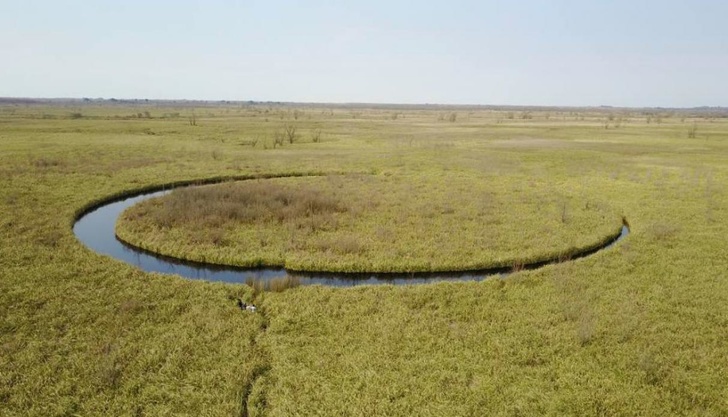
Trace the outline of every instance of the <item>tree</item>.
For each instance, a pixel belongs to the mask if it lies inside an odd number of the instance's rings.
[[[297,127],[291,124],[289,124],[285,126],[285,135],[287,139],[290,144],[293,144],[297,138]]]

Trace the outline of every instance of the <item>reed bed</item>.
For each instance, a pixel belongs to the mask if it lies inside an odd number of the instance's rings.
[[[721,112],[611,109],[378,108],[236,104],[191,108],[192,104],[26,105],[0,105],[0,416],[140,415],[356,415],[379,416],[444,415],[653,415],[718,416],[728,414],[728,346],[724,341],[728,316],[728,257],[728,123]],[[469,229],[505,230],[516,242],[530,242],[534,254],[543,255],[561,229],[592,238],[602,235],[600,226],[627,217],[632,233],[622,243],[592,256],[482,282],[338,289],[312,285],[254,296],[251,286],[190,281],[171,275],[150,274],[88,250],[74,238],[70,226],[79,210],[109,196],[157,185],[210,178],[298,172],[372,172],[364,177],[260,181],[263,195],[277,187],[322,198],[323,211],[296,209],[280,223],[258,212],[253,223],[214,221],[199,230],[220,230],[222,239],[201,237],[193,246],[202,251],[248,241],[270,254],[282,235],[281,252],[265,262],[293,264],[292,254],[306,246],[312,255],[295,259],[311,267],[364,253],[390,253],[398,259],[450,259],[451,241],[492,237]],[[173,242],[172,234],[183,229],[175,216],[141,240],[165,250],[152,236]],[[295,123],[297,139],[273,146],[276,133]],[[255,301],[259,314],[242,313],[234,300]],[[422,240],[422,223],[431,231],[446,223],[445,234],[432,233]],[[352,240],[344,243],[334,231],[349,227]],[[408,247],[398,246],[409,228],[415,231]],[[464,265],[463,258],[453,257],[453,265]],[[533,230],[531,220],[546,228]]]

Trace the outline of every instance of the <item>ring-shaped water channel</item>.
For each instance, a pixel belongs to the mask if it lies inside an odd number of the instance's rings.
[[[127,193],[92,205],[79,213],[73,227],[73,232],[80,241],[95,252],[112,257],[138,267],[143,271],[179,275],[186,278],[233,283],[244,283],[251,278],[265,281],[290,276],[297,277],[302,285],[319,284],[333,286],[346,286],[380,284],[392,284],[396,285],[429,283],[440,281],[479,281],[496,276],[503,277],[513,272],[511,268],[497,268],[473,271],[453,272],[399,273],[341,273],[289,271],[283,268],[244,268],[232,266],[224,266],[183,260],[146,251],[123,242],[116,237],[115,226],[117,219],[125,209],[145,200],[161,196],[170,192],[173,188],[222,182],[226,180],[238,180],[251,179],[255,177],[217,179],[192,183],[180,183]],[[626,237],[629,233],[628,222],[624,220],[620,233],[610,238],[598,247],[590,248],[571,256],[571,260],[585,257],[609,248]],[[560,261],[557,259],[552,259],[524,265],[521,269],[534,269]]]

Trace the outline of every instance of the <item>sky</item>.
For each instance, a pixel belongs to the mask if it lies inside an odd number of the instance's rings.
[[[396,0],[338,1],[228,1],[214,0],[136,1],[0,0],[0,97],[43,97],[235,100],[360,103],[397,103],[665,107],[728,106],[728,0],[641,0],[403,1]]]

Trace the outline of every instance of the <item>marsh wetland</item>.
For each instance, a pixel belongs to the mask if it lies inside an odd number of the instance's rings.
[[[171,273],[188,278],[235,283],[242,283],[251,279],[267,281],[283,279],[288,276],[294,277],[297,283],[343,286],[379,284],[403,285],[451,280],[482,280],[492,276],[502,277],[524,269],[534,269],[551,263],[564,262],[590,255],[613,245],[628,236],[629,230],[624,218],[618,233],[613,233],[586,246],[557,250],[552,248],[538,259],[518,258],[488,263],[472,263],[475,255],[464,250],[456,251],[461,259],[466,258],[469,263],[439,265],[440,270],[431,267],[433,259],[429,258],[426,269],[399,271],[390,269],[381,271],[374,270],[369,263],[359,265],[360,270],[328,271],[325,263],[313,264],[309,267],[321,269],[292,271],[272,262],[267,264],[259,258],[238,264],[232,261],[227,264],[219,258],[204,257],[196,258],[189,255],[192,250],[177,250],[174,256],[149,248],[137,236],[133,244],[118,237],[113,228],[123,210],[127,217],[146,220],[151,215],[143,208],[135,207],[148,200],[169,195],[170,189],[150,191],[92,206],[78,218],[74,225],[74,233],[81,242],[98,253],[111,256],[129,263],[147,272]],[[227,203],[222,210],[209,209],[219,203],[221,191],[194,190],[197,199],[190,202],[188,197],[176,197],[171,208],[165,208],[163,221],[166,225],[171,219],[188,219],[192,216],[213,216],[216,223],[222,222],[221,213],[229,220],[235,220],[232,211],[247,218],[255,217],[245,207],[256,206],[259,216],[286,216],[279,211],[295,203],[302,203],[305,218],[323,211],[305,195],[290,195],[274,187],[272,199],[269,185],[254,184],[256,194],[264,190],[266,202],[279,206],[277,212],[269,207],[261,207],[259,198],[246,193],[235,201],[229,201],[230,194],[240,185],[227,183],[222,192]],[[220,223],[211,228],[217,232],[213,241],[208,241],[206,247],[213,250],[220,246],[231,246],[229,242],[221,242]],[[248,248],[260,249],[268,246],[266,240],[247,245],[237,245],[232,253],[239,253]],[[352,250],[337,241],[326,248],[336,250],[338,256]],[[248,222],[247,227],[258,235],[263,227],[257,222]],[[344,211],[327,196],[326,206],[339,212]],[[201,244],[193,236],[176,238],[174,242],[191,241]],[[388,232],[386,237],[398,240],[401,232]],[[423,236],[410,233],[408,237],[420,241]],[[392,251],[393,242],[379,243]],[[189,234],[200,233],[200,229],[191,227]],[[245,180],[260,182],[270,178],[256,178]],[[456,233],[453,227],[440,233]],[[296,176],[308,181],[313,176]],[[204,214],[196,213],[202,207],[206,207]],[[317,228],[308,223],[310,233]],[[187,220],[180,225],[187,226],[193,221]],[[494,246],[503,250],[503,243]],[[431,245],[443,245],[436,240]],[[372,253],[363,259],[377,256]],[[556,237],[550,237],[557,241],[564,241]],[[481,224],[485,219],[479,218]]]
[[[728,113],[722,110],[316,105],[239,102],[4,102],[0,109],[0,415],[235,415],[258,416],[319,415],[725,415],[728,411],[728,345],[724,342],[728,325],[728,188]],[[241,277],[220,281],[198,268],[196,280],[174,268],[195,268],[195,263],[271,268],[257,279],[306,273],[405,274],[392,285],[355,285],[352,289],[312,284],[276,289],[245,285]],[[421,274],[491,269],[507,270],[507,278],[426,282]],[[193,263],[157,270],[145,268],[144,253],[125,251],[114,235],[140,249]],[[92,210],[140,193],[189,184],[147,199],[129,200],[94,221]],[[579,252],[603,246],[621,234],[626,218],[630,236],[578,260]],[[237,299],[257,305],[256,314],[239,310]],[[523,267],[544,260],[557,260],[535,270]],[[87,248],[84,236],[102,242]]]

